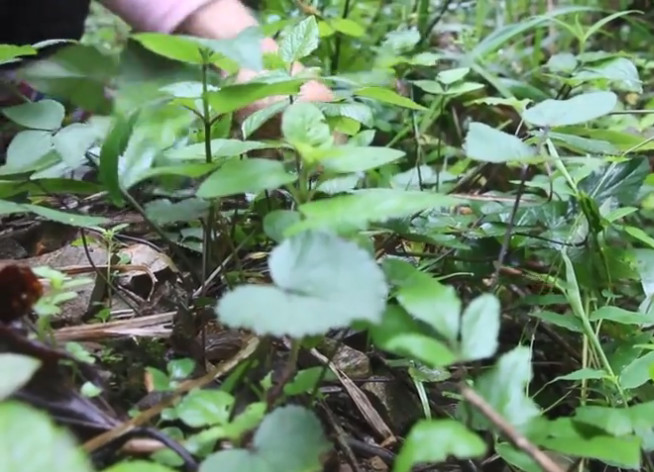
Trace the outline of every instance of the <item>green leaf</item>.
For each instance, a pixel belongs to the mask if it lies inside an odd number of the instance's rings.
[[[287,108],[282,115],[282,132],[285,139],[295,147],[303,154],[305,150],[310,150],[316,148],[323,148],[332,144],[333,137],[324,115],[316,105],[306,102],[297,102]]]
[[[30,204],[19,204],[12,202],[0,200],[0,215],[5,215],[19,213],[33,213],[49,220],[72,226],[91,228],[97,227],[107,223],[107,218],[95,217],[70,213]]]
[[[498,346],[498,340],[500,325],[500,303],[496,296],[489,294],[484,294],[474,299],[464,311],[461,322],[461,350],[462,360],[469,361],[487,358],[495,354]]]
[[[554,128],[552,127],[574,125],[588,122],[612,112],[617,103],[617,96],[614,92],[601,92],[592,92],[581,94],[566,100],[560,100],[548,99],[528,109],[523,113],[523,117],[526,122],[536,126]]]
[[[0,400],[4,400],[26,384],[41,365],[41,362],[37,359],[23,355],[11,353],[4,353],[0,355],[0,372],[2,372],[2,376],[0,379]]]
[[[310,231],[301,233],[286,240],[273,250],[268,263],[271,277],[275,285],[242,285],[223,296],[216,307],[216,313],[225,324],[251,329],[258,333],[276,336],[288,335],[294,337],[323,334],[330,329],[346,327],[355,320],[378,321],[382,316],[388,291],[383,273],[370,254],[351,242],[346,241],[328,233]]]
[[[650,171],[648,159],[633,158],[622,162],[613,163],[604,167],[585,178],[578,185],[578,189],[592,196],[598,205],[602,205],[603,202],[610,198],[615,198],[621,205],[630,205],[637,201],[638,194],[646,178]]]
[[[558,73],[569,73],[573,71],[577,66],[578,62],[576,56],[568,52],[551,55],[547,62],[546,66],[551,72]]]
[[[93,469],[82,448],[78,447],[72,435],[66,430],[55,425],[47,414],[24,404],[13,401],[0,402],[0,457],[2,457],[2,470],[8,472],[41,472],[45,470],[52,472],[92,472]]]
[[[256,111],[249,115],[241,124],[241,130],[244,138],[248,138],[267,122],[285,109],[290,103],[290,99],[283,99],[264,108]]]
[[[574,75],[574,79],[581,81],[586,81],[600,79],[608,80],[620,91],[640,93],[643,91],[642,82],[639,77],[638,70],[632,61],[624,57],[618,57],[609,61],[590,67],[586,67]]]
[[[33,130],[25,130],[16,134],[9,145],[6,158],[6,164],[0,168],[0,174],[5,174],[25,172],[37,170],[49,161],[55,160],[53,139],[51,133],[47,131]]]
[[[284,239],[284,234],[287,228],[300,221],[301,216],[297,211],[287,210],[273,210],[264,216],[263,229],[266,235],[278,243],[281,243]]]
[[[419,110],[421,111],[426,110],[426,108],[405,97],[402,96],[387,88],[379,87],[365,87],[355,91],[354,94],[356,96],[373,99],[387,104],[394,105],[415,110]]]
[[[133,133],[135,124],[138,117],[138,112],[133,114],[128,118],[121,115],[117,115],[113,125],[102,146],[100,153],[99,176],[102,182],[105,186],[114,204],[122,204],[124,200],[120,183],[119,170],[119,161],[120,157],[125,151]]]
[[[462,68],[457,68],[446,70],[439,72],[437,76],[437,80],[441,83],[445,85],[450,85],[463,79],[470,71],[470,67],[460,67]]]
[[[172,223],[193,221],[205,217],[209,208],[209,204],[206,200],[195,198],[190,198],[177,202],[172,202],[166,199],[155,200],[146,204],[145,208],[147,216],[155,223],[161,225],[166,225]]]
[[[546,310],[540,310],[530,313],[529,315],[542,320],[546,322],[573,332],[583,333],[583,328],[582,321],[570,314],[566,314],[562,315],[557,313]]]
[[[27,128],[52,131],[60,127],[65,115],[65,109],[63,105],[55,100],[45,99],[37,102],[31,102],[2,109],[2,114],[15,123],[19,125]]]
[[[211,139],[211,157],[214,159],[238,156],[253,150],[263,149],[269,147],[269,144],[256,141],[244,141],[236,139]],[[197,160],[206,161],[205,142],[188,145],[184,147],[171,149],[164,153],[165,157],[172,160]]]
[[[553,380],[556,381],[564,380],[569,381],[592,380],[597,380],[607,378],[608,376],[606,372],[602,370],[587,368],[583,368],[562,376],[557,377]]]
[[[279,55],[286,64],[289,65],[309,55],[318,47],[319,41],[319,29],[316,20],[314,16],[309,16],[293,27],[284,37],[280,44],[279,51]]]
[[[214,112],[220,114],[231,113],[266,97],[281,95],[294,95],[298,93],[304,80],[300,79],[282,81],[270,83],[260,82],[252,82],[224,87],[217,91],[208,93],[208,100]]]
[[[195,64],[202,64],[203,60],[200,52],[203,47],[200,43],[188,37],[151,32],[132,34],[131,37],[137,41],[144,47],[154,53],[173,60]]]
[[[529,349],[525,347],[519,346],[502,355],[491,370],[481,375],[477,380],[476,387],[480,395],[503,417],[511,424],[520,430],[524,429],[531,420],[539,415],[539,410],[536,404],[526,394],[526,389],[532,377],[531,362],[531,355]],[[487,419],[474,409],[472,415],[472,428],[477,429],[487,429],[491,426]],[[470,407],[462,410],[467,417]]]
[[[422,211],[453,206],[461,203],[460,199],[441,194],[423,191],[406,191],[399,189],[374,188],[354,191],[351,195],[343,195],[304,204],[299,207],[299,211],[308,218],[293,227],[288,231],[298,231],[304,228],[329,228],[346,231],[363,228],[370,222],[384,222],[394,218],[408,217]]]
[[[405,155],[404,151],[397,150],[386,147],[369,147],[351,146],[344,146],[334,147],[321,156],[321,163],[326,170],[338,173],[350,173],[361,172],[379,167],[389,163],[397,161]]]
[[[230,415],[235,401],[233,396],[228,393],[218,390],[193,390],[181,400],[182,401],[174,408],[179,418],[190,427],[196,428],[215,425],[224,425],[228,423],[230,419]]]
[[[650,381],[650,370],[654,364],[654,350],[636,359],[623,368],[619,375],[619,381],[623,388],[628,389],[633,389],[641,386]]]
[[[410,315],[399,307],[391,305],[386,308],[381,324],[371,327],[371,333],[376,346],[388,352],[420,362],[432,368],[446,367],[456,362],[457,357],[445,344],[423,332]]]
[[[365,33],[365,28],[358,23],[353,20],[346,18],[337,17],[329,19],[329,25],[335,30],[348,36],[355,37],[362,37]]]
[[[175,472],[175,470],[158,463],[144,460],[133,460],[135,461],[121,462],[101,471],[103,472]]]
[[[413,466],[422,463],[438,463],[445,462],[450,456],[459,459],[466,459],[478,457],[485,453],[487,444],[476,434],[457,421],[453,420],[422,420],[413,426],[400,451],[393,466],[393,472],[410,472]]]
[[[461,303],[453,287],[446,286],[427,274],[416,269],[408,263],[397,259],[389,259],[384,262],[384,267],[388,270],[397,270],[401,267],[403,278],[396,294],[397,299],[404,309],[415,318],[428,324],[450,341],[455,341],[459,335]]]
[[[633,312],[613,306],[603,306],[589,315],[590,321],[595,321],[606,320],[622,324],[646,326],[650,326],[654,325],[654,313],[648,314]]]
[[[6,63],[11,61],[22,56],[29,56],[36,55],[37,51],[34,47],[27,45],[20,45],[0,44],[0,63]]]
[[[199,472],[317,472],[322,470],[321,456],[331,448],[325,437],[319,420],[312,412],[301,407],[292,405],[279,408],[267,415],[254,435],[252,450],[236,449],[217,452],[208,456],[199,468]]]
[[[272,190],[295,181],[297,177],[287,172],[281,162],[267,159],[238,159],[234,158],[227,161],[201,184],[197,191],[196,195],[201,198],[209,199],[244,193],[250,193],[257,194],[265,190]]]
[[[53,142],[54,147],[65,163],[72,169],[76,169],[81,165],[86,162],[86,152],[91,148],[98,138],[98,132],[94,127],[84,123],[74,123],[63,128],[54,135]]]
[[[524,161],[534,157],[535,153],[534,149],[523,142],[518,138],[502,131],[497,130],[485,124],[477,122],[471,122],[464,143],[464,151],[467,157],[477,161],[499,163],[513,161]]]

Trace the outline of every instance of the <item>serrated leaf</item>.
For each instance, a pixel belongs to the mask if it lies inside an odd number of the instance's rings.
[[[119,158],[126,150],[130,139],[133,133],[138,116],[138,112],[128,117],[121,115],[117,115],[114,121],[113,125],[102,146],[100,153],[99,176],[102,182],[106,188],[114,204],[122,204],[124,200],[120,183],[119,168]]]
[[[515,136],[509,134],[495,129],[485,124],[477,122],[471,122],[464,143],[464,151],[467,157],[477,161],[499,163],[513,161],[521,162],[535,157],[535,150]]]
[[[216,308],[217,315],[227,325],[245,327],[259,333],[277,336],[288,335],[294,337],[323,334],[330,329],[345,327],[355,320],[378,321],[382,316],[388,291],[383,273],[369,253],[360,248],[355,244],[328,233],[307,231],[287,239],[273,250],[268,263],[274,285],[242,285],[222,297]]]
[[[61,125],[65,115],[65,109],[63,105],[55,100],[45,99],[40,101],[26,103],[2,109],[2,114],[15,123],[27,128],[52,131],[58,129]]]
[[[387,88],[379,87],[365,87],[355,91],[353,95],[373,99],[384,103],[414,110],[426,110],[426,108],[416,103],[408,98],[404,97],[393,91]]]
[[[41,472],[45,470],[52,472],[92,472],[93,468],[84,453],[82,448],[78,447],[72,435],[66,430],[55,425],[47,414],[24,404],[13,401],[0,402],[0,457],[2,457],[2,470],[9,472]]]
[[[216,198],[244,193],[250,193],[257,194],[265,190],[272,190],[293,182],[298,178],[294,175],[288,173],[281,162],[265,159],[250,158],[248,159],[230,159],[212,174],[201,184],[196,193],[198,197],[207,199]]]
[[[462,360],[468,361],[484,359],[494,355],[497,349],[499,340],[498,340],[500,325],[500,307],[499,300],[494,295],[488,294],[484,294],[474,299],[466,308],[463,314],[461,322],[461,350]]]
[[[23,355],[11,353],[0,354],[0,372],[2,372],[0,379],[0,401],[8,397],[27,383],[40,366],[41,362],[37,359]]]
[[[284,37],[280,44],[279,51],[279,55],[286,64],[291,64],[309,55],[318,47],[319,41],[319,29],[316,20],[314,16],[310,16],[293,27]]]
[[[612,92],[601,91],[603,92],[592,92],[586,93],[564,100],[547,99],[526,110],[523,114],[523,119],[527,122],[536,126],[553,128],[553,127],[574,125],[588,122],[610,113],[614,109],[617,102],[617,95]]]
[[[413,466],[422,463],[438,463],[445,462],[450,456],[459,459],[466,459],[478,457],[485,453],[487,444],[476,434],[457,421],[453,420],[422,420],[413,426],[402,447],[394,463],[393,472],[410,472]],[[431,447],[425,447],[428,443]]]
[[[306,102],[297,102],[287,108],[282,115],[282,131],[284,138],[294,146],[302,153],[303,149],[308,148],[323,148],[332,144],[333,137],[324,115],[316,105]]]

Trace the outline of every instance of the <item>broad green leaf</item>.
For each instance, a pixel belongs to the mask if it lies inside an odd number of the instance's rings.
[[[241,129],[244,139],[247,139],[267,122],[280,113],[290,104],[290,100],[286,98],[261,109],[255,111],[244,120],[241,125]]]
[[[457,68],[446,70],[439,72],[437,76],[437,80],[441,83],[445,85],[450,85],[463,79],[470,72],[470,68],[466,67],[460,67],[462,68]]]
[[[531,435],[531,439],[537,445],[567,455],[599,460],[611,463],[616,466],[636,469],[640,469],[641,443],[638,437],[630,435],[623,435],[618,437],[596,434],[586,428],[580,428],[575,419],[562,417],[552,421],[541,419],[538,422],[548,424],[538,436]]]
[[[298,93],[304,80],[300,79],[294,79],[283,81],[270,83],[260,82],[250,82],[246,84],[233,85],[224,87],[217,91],[208,93],[208,100],[215,113],[221,114],[230,113],[245,107],[257,101],[267,97],[282,95],[294,95]]]
[[[55,160],[53,137],[51,133],[47,131],[33,130],[25,130],[16,134],[7,148],[6,164],[0,168],[0,174],[6,174],[33,171],[38,169],[48,162]]]
[[[297,177],[287,172],[281,162],[267,159],[238,159],[234,158],[227,161],[204,181],[197,190],[196,195],[201,198],[209,199],[244,193],[250,193],[257,194],[265,190],[272,190],[295,181]]]
[[[199,178],[209,173],[218,167],[220,163],[218,160],[217,162],[207,163],[205,162],[201,163],[181,164],[164,166],[151,168],[141,173],[136,180],[135,183],[150,178],[158,176],[174,175],[192,178]]]
[[[403,266],[404,277],[396,294],[397,299],[404,309],[415,318],[428,324],[450,341],[455,341],[459,334],[461,303],[453,287],[443,285],[428,274],[420,271],[406,262],[394,259],[387,259],[383,265],[390,270],[397,270],[399,265]]]
[[[94,127],[84,123],[73,123],[63,128],[53,136],[53,142],[54,147],[65,163],[72,169],[76,169],[81,165],[86,162],[86,153],[93,145],[99,137],[98,131]]]
[[[426,108],[416,103],[408,98],[404,97],[393,91],[387,88],[379,87],[365,87],[354,91],[355,96],[373,99],[388,104],[415,110],[426,110]]]
[[[2,470],[8,472],[41,472],[45,470],[52,472],[92,472],[93,468],[84,453],[82,448],[77,445],[72,435],[65,429],[54,424],[47,414],[22,403],[12,401],[0,402],[0,457],[2,457]]]
[[[498,346],[498,340],[500,325],[500,303],[496,296],[489,294],[484,294],[474,299],[465,310],[462,316],[461,323],[461,354],[464,360],[469,361],[487,358],[495,354]]]
[[[195,64],[202,64],[201,50],[203,46],[189,37],[151,32],[145,32],[143,33],[133,34],[132,38],[139,42],[143,46],[153,52],[164,57],[175,60]]]
[[[553,140],[565,148],[584,153],[599,154],[605,154],[614,155],[619,153],[618,149],[611,143],[607,141],[598,139],[590,139],[572,134],[554,132],[550,132],[548,135]]]
[[[266,214],[263,223],[263,230],[266,235],[278,243],[281,243],[284,239],[284,234],[287,228],[301,220],[301,216],[297,211],[287,210],[279,210],[274,210]]]
[[[332,228],[338,230],[349,230],[361,228],[372,222],[384,222],[394,218],[408,217],[422,211],[454,206],[461,203],[460,199],[441,194],[423,191],[407,191],[396,189],[375,188],[355,191],[349,195],[344,195],[315,201],[301,205],[298,210],[308,218],[293,227],[288,231],[297,231],[303,228]]]
[[[526,389],[532,377],[530,350],[526,347],[519,346],[502,355],[492,369],[479,377],[476,384],[477,391],[502,417],[519,430],[523,430],[531,420],[539,415],[539,409],[532,399],[526,395]],[[490,425],[487,419],[478,412],[473,410],[472,414],[473,428],[489,429]],[[467,408],[461,411],[468,415]]]
[[[167,199],[160,199],[149,202],[145,207],[146,214],[155,224],[164,225],[180,222],[186,222],[200,219],[205,217],[210,205],[206,200],[195,198],[188,198],[175,203]]]
[[[648,353],[625,366],[619,374],[619,381],[622,387],[626,389],[633,389],[641,386],[650,381],[650,372],[654,363],[654,351]]]
[[[285,35],[280,44],[279,51],[279,55],[285,63],[289,65],[309,55],[318,47],[319,41],[319,31],[315,16],[309,16],[296,25]]]
[[[548,99],[528,109],[522,114],[525,121],[535,126],[553,128],[553,127],[575,125],[588,122],[612,112],[617,103],[617,96],[615,93],[602,91],[585,93],[565,100],[560,100]]]
[[[41,365],[41,362],[37,359],[23,355],[11,353],[2,353],[0,356],[0,371],[2,375],[0,379],[0,401],[3,400],[25,385]]]
[[[502,131],[497,130],[485,124],[477,122],[471,122],[464,143],[464,151],[467,157],[477,161],[499,163],[513,161],[522,161],[527,160],[535,156],[535,152],[533,148],[522,141],[518,138]]]
[[[338,17],[329,19],[329,25],[335,30],[346,35],[353,37],[362,37],[365,33],[365,28],[355,21],[347,18]]]
[[[574,75],[574,79],[581,81],[585,81],[599,79],[604,79],[610,81],[617,89],[627,92],[643,93],[642,82],[639,77],[638,70],[632,61],[624,57],[618,57],[598,65],[587,66],[578,73]]]
[[[578,188],[591,196],[598,205],[602,205],[608,198],[614,198],[623,205],[630,205],[637,201],[638,194],[647,176],[650,172],[649,163],[647,159],[637,158],[633,158],[626,161],[608,164],[579,182]]]
[[[330,329],[345,327],[357,320],[376,322],[382,317],[388,291],[383,273],[370,254],[353,243],[328,233],[308,231],[299,234],[285,240],[272,251],[268,263],[274,285],[242,285],[229,292],[221,298],[216,307],[216,313],[225,324],[251,329],[258,333],[279,336],[287,335],[298,338],[303,336],[323,334]]]
[[[263,53],[261,47],[261,42],[264,37],[259,27],[248,27],[240,32],[237,36],[227,39],[218,39],[198,37],[192,37],[192,39],[210,50],[215,54],[211,59],[215,62],[220,60],[216,55],[223,56],[233,61],[241,67],[257,72],[263,70]]]
[[[387,33],[386,37],[381,46],[382,51],[390,50],[393,53],[398,55],[409,51],[413,49],[420,39],[420,33],[417,28],[413,27],[412,28],[400,29]]]
[[[175,408],[177,415],[184,423],[193,428],[216,425],[223,425],[228,423],[230,419],[230,415],[235,401],[233,396],[228,393],[218,390],[194,390],[185,396],[182,400]]]
[[[324,115],[316,105],[306,102],[297,102],[286,109],[282,116],[282,132],[285,139],[295,147],[305,158],[305,152],[314,148],[324,148],[332,144],[333,137]]]
[[[371,332],[375,345],[381,349],[422,363],[432,368],[446,367],[457,361],[457,357],[446,345],[437,339],[424,333],[407,312],[396,306],[388,306],[380,324],[372,327]]]
[[[211,157],[214,159],[239,156],[250,151],[271,147],[268,144],[256,141],[243,141],[236,139],[211,139]],[[184,147],[167,150],[164,154],[165,157],[172,160],[197,160],[206,161],[205,142],[201,143],[195,143]]]
[[[322,470],[321,456],[329,451],[331,447],[324,435],[320,421],[311,411],[299,406],[292,405],[278,408],[264,418],[254,436],[252,450],[237,449],[222,451],[212,454],[201,464],[199,472],[317,472]]]
[[[471,431],[458,421],[449,420],[422,420],[414,425],[408,435],[394,463],[393,472],[410,472],[413,466],[423,463],[441,463],[452,457],[459,459],[466,459],[473,458],[483,455],[486,451],[486,444],[478,435]]]
[[[65,115],[65,109],[63,105],[55,100],[45,99],[37,102],[31,102],[2,109],[2,114],[15,123],[24,127],[33,129],[50,131],[58,129],[61,125]]]
[[[386,147],[371,147],[350,146],[348,145],[335,147],[327,151],[321,158],[321,163],[326,170],[338,173],[351,173],[360,172],[376,168],[395,161],[405,156],[405,151],[396,150]]]
[[[542,320],[546,322],[573,332],[583,333],[583,328],[582,321],[570,314],[563,314],[563,315],[547,310],[539,310],[529,314],[529,315]]]
[[[546,66],[551,72],[558,73],[569,73],[573,71],[577,66],[578,62],[576,56],[568,52],[553,54],[547,61]]]
[[[101,471],[104,472],[174,472],[174,470],[156,462],[141,460],[133,460],[135,461],[121,462]]]

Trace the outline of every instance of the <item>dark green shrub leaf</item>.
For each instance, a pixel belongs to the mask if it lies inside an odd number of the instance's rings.
[[[103,472],[174,472],[175,470],[158,463],[141,460],[134,460],[136,461],[122,462],[114,465],[102,471]]]
[[[422,463],[439,463],[444,462],[450,457],[465,459],[477,457],[485,453],[486,446],[483,440],[476,434],[457,421],[451,420],[422,420],[413,426],[398,455],[393,468],[393,472],[410,472],[413,466]]]
[[[376,168],[398,160],[404,156],[406,152],[385,147],[361,147],[348,145],[336,147],[331,149],[321,156],[321,163],[326,170],[337,173],[351,173],[364,171]]]
[[[356,96],[373,99],[388,104],[415,110],[426,110],[426,108],[416,103],[408,98],[404,97],[393,91],[387,88],[379,87],[365,87],[355,91],[354,94]]]
[[[384,309],[388,290],[383,273],[369,253],[360,248],[355,244],[327,233],[317,232],[304,232],[285,240],[273,250],[268,263],[274,286],[260,285],[242,285],[222,297],[216,308],[217,315],[228,325],[251,329],[258,333],[278,336],[287,335],[295,337],[323,334],[329,329],[345,327],[355,320],[364,320],[374,323],[380,319]]]
[[[145,208],[147,216],[154,222],[160,225],[164,225],[179,222],[185,222],[199,219],[205,216],[209,208],[209,204],[206,200],[195,198],[191,198],[176,202],[172,202],[166,199],[155,200],[147,204]]]
[[[260,82],[252,82],[245,84],[234,85],[224,87],[217,91],[208,93],[209,101],[214,112],[220,114],[231,113],[266,97],[281,95],[294,95],[298,93],[304,80],[298,79],[289,80],[270,83]]]
[[[270,147],[269,144],[256,141],[243,141],[235,139],[213,139],[211,142],[211,157],[215,159],[229,157],[235,157],[250,151]],[[199,160],[206,161],[205,142],[188,145],[184,147],[171,149],[165,152],[165,158],[177,160]]]
[[[176,407],[176,412],[179,418],[189,426],[195,428],[213,425],[224,425],[229,422],[231,411],[234,405],[234,397],[227,393],[219,390],[194,390],[185,396],[182,400]]]
[[[0,174],[5,174],[25,172],[37,170],[41,168],[46,164],[56,162],[57,158],[54,152],[54,146],[52,134],[48,131],[32,130],[25,130],[16,134],[9,145],[7,151],[6,164],[0,168]]]
[[[651,380],[650,371],[654,365],[654,352],[650,352],[636,359],[623,368],[619,375],[619,381],[623,388],[628,389],[633,389],[641,386]]]
[[[297,148],[300,153],[304,154],[314,148],[323,148],[332,144],[333,137],[324,115],[316,105],[306,102],[297,102],[287,108],[282,115],[282,132],[285,139],[295,147]]]
[[[275,210],[265,215],[263,223],[263,229],[266,235],[278,243],[281,243],[284,239],[284,233],[287,228],[300,221],[301,216],[298,212],[290,210]]]

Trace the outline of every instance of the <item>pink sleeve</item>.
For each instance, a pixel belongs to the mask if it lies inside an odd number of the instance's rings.
[[[172,33],[185,19],[195,11],[211,0],[104,0],[105,6],[119,16],[136,30],[150,32]]]

